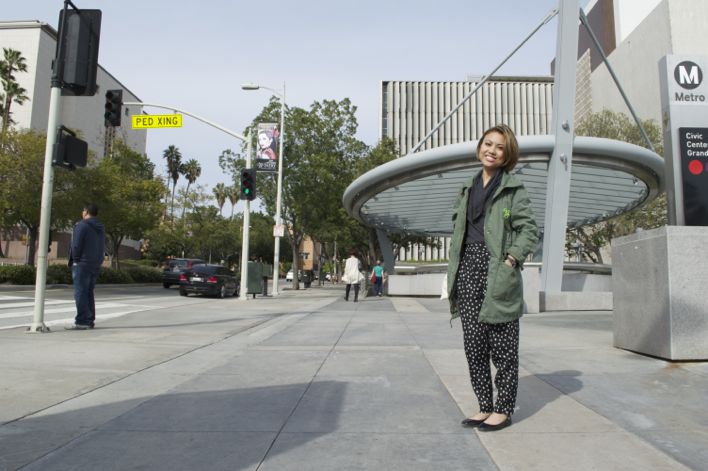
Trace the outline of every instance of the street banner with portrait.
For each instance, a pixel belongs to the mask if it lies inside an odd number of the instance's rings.
[[[273,123],[259,123],[257,127],[257,138],[256,167],[257,171],[270,172],[277,172],[278,160],[278,152],[279,132],[277,124]]]

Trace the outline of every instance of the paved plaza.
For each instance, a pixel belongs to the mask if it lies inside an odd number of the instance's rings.
[[[673,363],[612,348],[612,312],[560,312],[526,315],[521,322],[521,370],[517,406],[512,427],[490,434],[460,427],[460,420],[477,411],[466,368],[459,321],[450,322],[446,302],[430,298],[363,298],[357,303],[343,301],[343,288],[327,286],[298,291],[284,290],[279,297],[243,301],[174,296],[168,303],[100,321],[93,331],[65,331],[56,325],[48,334],[25,334],[22,328],[0,329],[0,470],[383,470],[704,470],[708,461],[708,363]]]

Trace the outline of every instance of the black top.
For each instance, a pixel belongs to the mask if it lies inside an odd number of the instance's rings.
[[[490,200],[501,181],[502,171],[499,169],[485,187],[482,182],[482,172],[473,180],[468,201],[467,216],[467,229],[465,243],[470,244],[476,242],[484,242],[484,231],[485,209],[489,200]]]

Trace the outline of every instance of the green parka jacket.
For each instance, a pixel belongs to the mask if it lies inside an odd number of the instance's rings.
[[[530,205],[528,193],[518,178],[504,171],[500,184],[485,209],[485,219],[484,223],[485,243],[490,255],[486,294],[479,316],[479,322],[492,324],[514,321],[521,317],[523,309],[523,285],[520,271],[527,256],[535,250],[538,242],[538,230]],[[471,186],[479,172],[464,182],[452,215],[454,226],[449,255],[447,278],[448,297],[453,320],[460,315],[457,306],[456,280],[467,230],[467,209]],[[518,261],[518,265],[515,269],[504,263],[508,253]]]

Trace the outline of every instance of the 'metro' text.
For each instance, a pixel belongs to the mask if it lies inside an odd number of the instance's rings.
[[[679,92],[675,92],[675,101],[692,102],[705,102],[706,100],[705,95]]]

